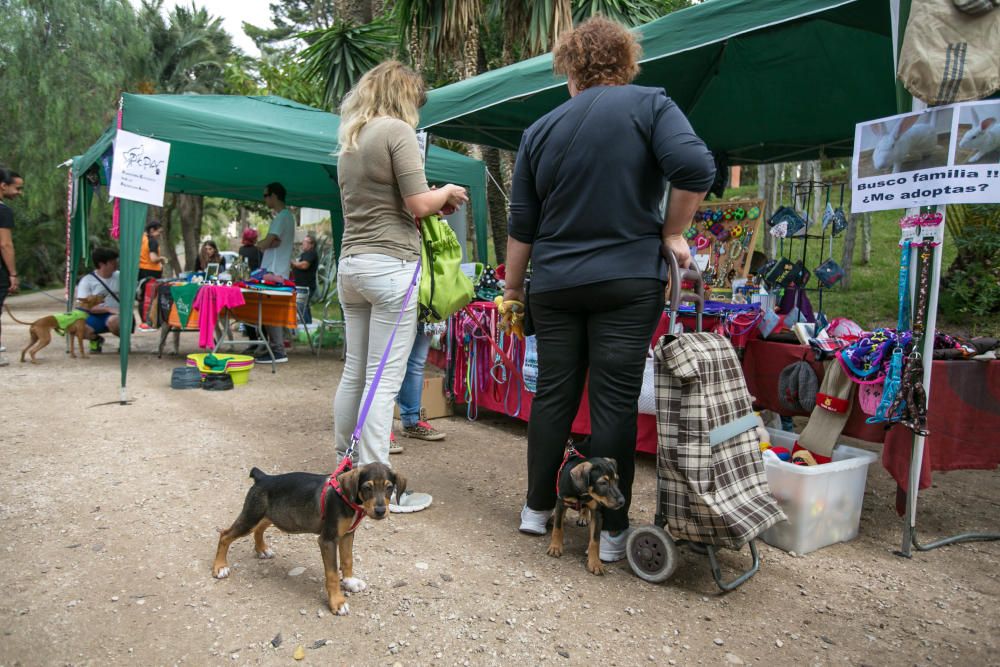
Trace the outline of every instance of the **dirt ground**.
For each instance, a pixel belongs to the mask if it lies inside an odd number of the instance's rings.
[[[344,665],[717,665],[722,664],[821,665],[1000,664],[1000,543],[971,543],[918,554],[911,561],[895,556],[901,524],[893,509],[895,484],[878,463],[870,467],[858,539],[797,557],[761,544],[762,567],[753,579],[733,593],[720,595],[703,557],[685,551],[677,574],[661,586],[634,577],[625,560],[598,578],[584,571],[585,529],[569,528],[567,554],[556,560],[545,555],[546,541],[516,532],[525,485],[525,424],[502,415],[484,414],[474,423],[461,416],[435,421],[449,436],[440,444],[403,440],[407,450],[392,462],[410,478],[411,488],[435,495],[428,511],[362,523],[355,544],[355,574],[368,582],[368,590],[350,597],[350,616],[334,617],[326,607],[320,557],[314,537],[268,532],[276,558],[258,561],[249,538],[235,543],[229,556],[235,572],[219,581],[209,574],[218,534],[239,512],[254,464],[267,472],[332,469],[331,403],[342,367],[339,356],[326,349],[318,359],[298,348],[276,373],[255,367],[248,385],[226,392],[170,389],[169,380],[179,358],[156,359],[154,334],[134,335],[129,380],[130,406],[117,405],[119,372],[116,353],[72,361],[59,338],[41,353],[38,366],[16,362],[28,330],[2,315],[8,367],[0,368],[1,516],[6,564],[0,576],[0,665],[192,665],[294,664],[293,652],[302,645],[305,664]],[[1000,494],[997,471],[941,473],[922,498],[919,526],[923,537],[996,527]],[[632,523],[651,524],[654,512],[655,460],[643,455],[639,463]],[[20,320],[60,311],[60,304],[43,294],[7,299]],[[748,562],[745,552],[724,552],[721,560],[728,571]],[[195,334],[182,336],[182,353],[197,351]]]

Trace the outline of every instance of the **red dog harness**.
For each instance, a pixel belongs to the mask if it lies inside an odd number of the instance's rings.
[[[325,517],[325,500],[328,487],[332,488],[343,501],[355,511],[355,518],[353,523],[346,532],[349,533],[354,531],[365,516],[364,508],[351,500],[343,491],[337,478],[338,475],[345,471],[352,469],[353,465],[350,456],[345,456],[338,467],[327,479],[321,493],[321,519]]]

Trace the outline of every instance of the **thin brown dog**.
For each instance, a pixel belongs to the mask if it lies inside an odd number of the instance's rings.
[[[25,356],[30,354],[32,364],[37,364],[36,354],[51,342],[53,332],[59,330],[58,322],[55,316],[45,316],[31,323],[21,321],[14,316],[7,304],[6,309],[11,318],[17,323],[29,326],[30,342],[22,352],[20,356],[20,361],[25,363]],[[74,339],[76,340],[83,358],[87,356],[84,345],[86,330],[86,321],[82,319],[74,322],[64,331],[70,342],[70,353],[73,359],[77,358],[73,346]],[[101,295],[91,295],[77,300],[77,308],[88,311],[104,302],[105,297]]]
[[[367,586],[364,581],[353,576],[353,547],[356,512],[327,483],[328,475],[298,472],[270,476],[255,467],[249,475],[255,482],[247,493],[242,511],[230,528],[221,531],[213,568],[213,576],[222,580],[231,573],[226,554],[233,541],[253,532],[257,557],[268,559],[275,555],[264,540],[264,532],[272,525],[287,533],[311,533],[319,535],[318,541],[324,565],[326,591],[331,611],[338,615],[348,615],[349,607],[341,588],[349,592],[362,592]],[[395,490],[401,496],[406,488],[406,479],[382,463],[371,463],[341,473],[336,477],[345,496],[363,509],[364,516],[380,521],[388,516],[390,498]],[[338,571],[338,551],[342,579]]]

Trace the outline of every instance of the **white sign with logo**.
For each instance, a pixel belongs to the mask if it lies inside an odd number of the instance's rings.
[[[852,213],[945,204],[1000,202],[1000,101],[988,100],[930,108],[922,111],[894,116],[858,124],[856,128],[852,169]]]
[[[170,148],[169,143],[118,129],[114,144],[109,192],[110,196],[157,206],[163,205]]]

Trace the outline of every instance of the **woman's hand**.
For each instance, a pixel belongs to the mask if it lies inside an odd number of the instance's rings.
[[[464,187],[452,184],[446,184],[443,189],[449,194],[446,202],[445,207],[451,207],[455,209],[468,202],[469,198],[466,190]]]
[[[505,288],[503,298],[504,301],[517,301],[524,305],[525,299],[525,290],[523,286],[518,288]]]
[[[680,269],[690,268],[692,261],[691,253],[686,239],[680,234],[667,235],[663,240],[663,245],[672,252],[678,263]]]

